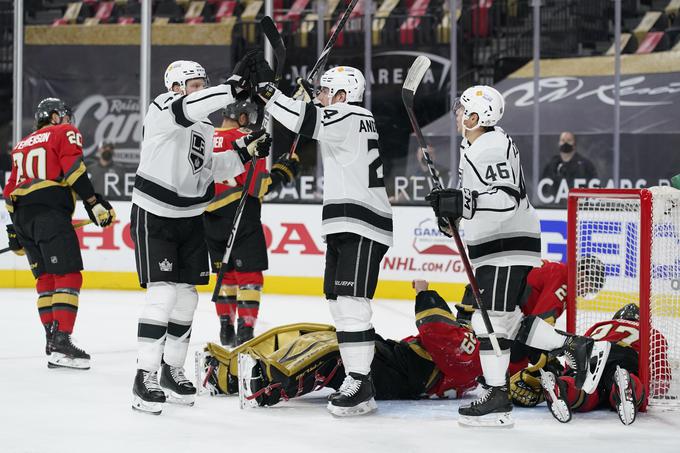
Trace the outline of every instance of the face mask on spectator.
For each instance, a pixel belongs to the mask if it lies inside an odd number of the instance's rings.
[[[572,144],[568,143],[561,143],[559,147],[560,152],[565,153],[570,153],[574,151],[574,147]]]
[[[104,150],[101,152],[101,156],[102,160],[107,161],[111,161],[113,156],[113,151],[109,150]]]

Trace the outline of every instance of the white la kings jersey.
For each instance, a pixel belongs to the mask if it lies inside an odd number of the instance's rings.
[[[237,153],[213,153],[213,141],[214,127],[208,120],[207,115],[234,101],[230,85],[219,85],[184,96],[170,92],[159,95],[150,105],[145,118],[139,166],[136,175],[132,198],[132,202],[147,211],[159,216],[176,218],[201,215],[214,196],[214,179],[220,181],[239,175],[245,170]]]
[[[340,102],[324,108],[317,107],[313,104],[291,99],[277,91],[265,107],[280,123],[292,131],[319,141],[324,167],[324,186],[322,228],[323,236],[335,233],[351,232],[384,244],[392,246],[392,212],[385,188],[377,131],[372,113],[362,107]]]
[[[472,219],[461,221],[471,262],[476,267],[484,265],[503,266],[519,265],[540,266],[541,247],[539,219],[527,196],[519,152],[511,138],[498,126],[494,130],[484,133],[471,145],[464,139],[462,144],[459,171],[459,186],[478,192],[477,207]]]

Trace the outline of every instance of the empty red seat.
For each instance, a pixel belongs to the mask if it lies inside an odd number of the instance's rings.
[[[645,54],[653,52],[654,50],[662,39],[665,32],[648,32],[647,34],[638,47],[636,54]]]
[[[425,14],[430,3],[430,0],[415,0],[411,5],[408,12],[408,17],[404,23],[400,27],[400,40],[402,44],[413,44],[414,40],[414,30],[420,25],[421,17]]]

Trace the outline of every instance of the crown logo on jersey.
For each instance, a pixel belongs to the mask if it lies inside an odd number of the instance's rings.
[[[165,272],[170,272],[172,271],[173,263],[171,262],[166,258],[163,261],[159,262],[159,265],[160,271]]]

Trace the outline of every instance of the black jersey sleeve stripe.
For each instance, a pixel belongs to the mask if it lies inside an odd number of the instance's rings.
[[[367,114],[363,114],[355,112],[351,112],[337,119],[323,123],[324,126],[329,126],[344,120],[352,116],[358,116],[362,117],[373,118],[373,115]]]
[[[303,136],[313,138],[313,135],[316,129],[318,119],[317,108],[311,103],[307,103],[305,106],[305,110],[303,119],[302,123],[300,127],[299,134]]]
[[[183,96],[171,103],[171,111],[175,120],[177,124],[186,128],[190,127],[195,123],[189,119],[184,111],[184,100],[187,96]]]
[[[275,100],[274,105],[275,105],[287,112],[295,116],[299,117],[300,115],[299,113],[292,110],[281,104],[276,101]]]
[[[481,176],[474,165],[467,156],[468,155],[464,155],[466,160],[469,164],[478,178],[483,184],[488,186],[489,185]]]
[[[499,190],[500,190],[504,192],[516,200],[517,205],[519,205],[521,198],[522,198],[520,192],[510,187],[504,186],[494,186]]]
[[[217,93],[213,93],[203,97],[189,101],[187,101],[187,104],[191,104],[203,101],[209,98],[217,96],[231,96],[231,94],[226,92],[219,92]]]
[[[184,197],[179,195],[175,192],[165,188],[137,174],[135,178],[135,182],[134,187],[141,192],[155,199],[172,206],[181,207],[191,207],[195,205],[211,201],[214,196],[214,183],[210,184],[203,195],[199,197]]]
[[[162,107],[157,103],[154,101],[152,101],[152,105],[156,106],[160,111],[162,111],[168,108],[166,105],[166,107]]]
[[[477,245],[468,244],[468,250],[470,259],[472,260],[481,258],[487,255],[508,251],[524,251],[541,253],[541,243],[540,238],[536,238],[525,236],[518,236],[498,239],[490,241]]]

